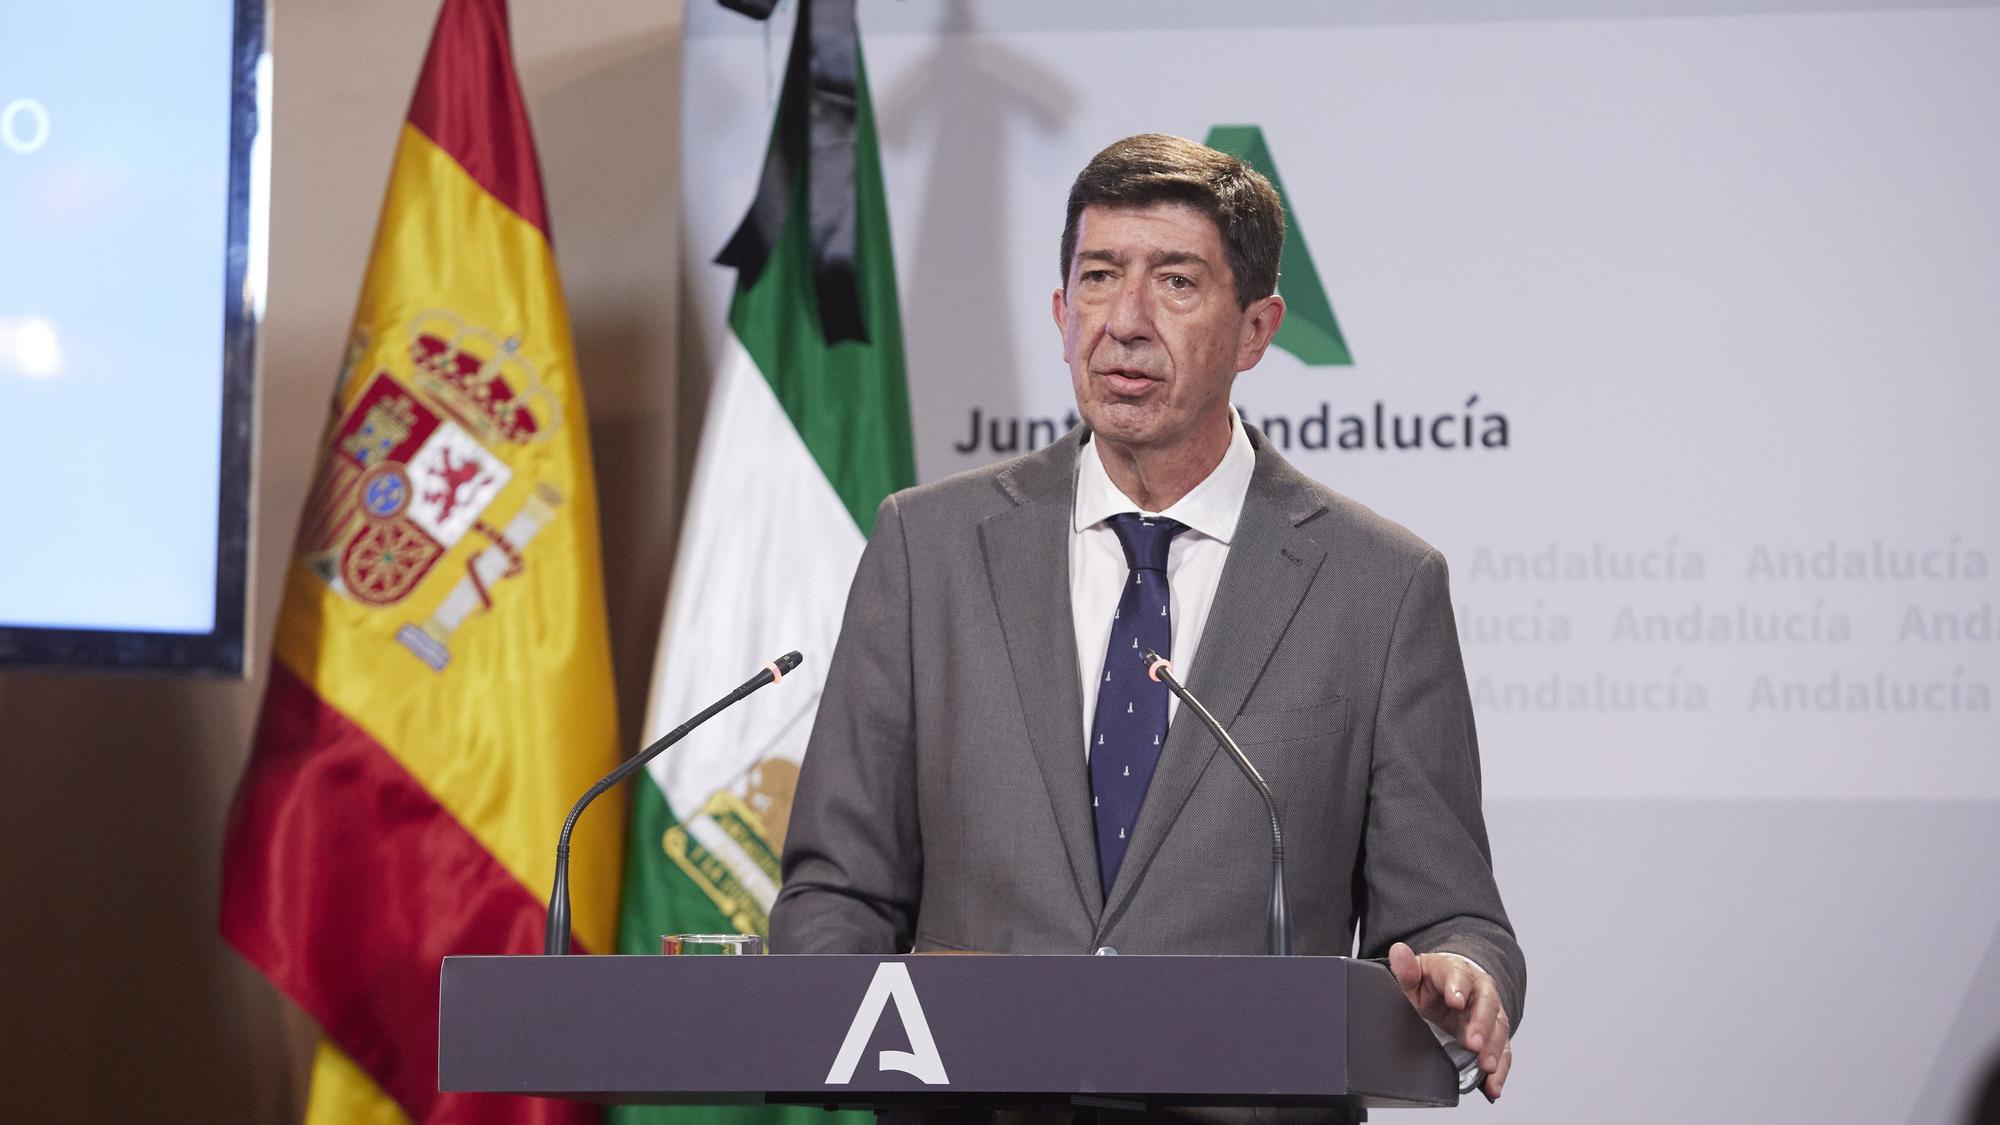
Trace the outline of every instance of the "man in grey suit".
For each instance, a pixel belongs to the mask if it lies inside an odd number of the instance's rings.
[[[1050,448],[888,498],[858,569],[793,805],[771,935],[779,952],[899,953],[911,950],[1251,954],[1265,951],[1269,840],[1263,803],[1209,733],[1146,677],[1139,650],[1157,647],[1239,742],[1276,791],[1285,825],[1296,952],[1383,957],[1419,1012],[1461,1045],[1497,1097],[1511,1067],[1510,1029],[1522,1012],[1526,971],[1493,878],[1481,807],[1476,737],[1441,555],[1404,529],[1294,471],[1229,405],[1234,378],[1260,361],[1284,317],[1276,286],[1284,218],[1272,185],[1234,158],[1180,138],[1146,134],[1116,143],[1090,161],[1071,190],[1054,311],[1083,424]]]

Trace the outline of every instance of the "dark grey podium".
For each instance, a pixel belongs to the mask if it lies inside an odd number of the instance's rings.
[[[1445,1106],[1457,1103],[1454,1068],[1383,968],[1374,963],[1327,957],[964,956],[542,957],[451,957],[444,960],[440,1006],[440,1088],[449,1091],[528,1093],[606,1102],[708,1104],[776,1102],[850,1106],[1264,1105]]]

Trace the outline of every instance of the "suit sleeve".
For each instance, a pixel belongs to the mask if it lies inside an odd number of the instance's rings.
[[[771,946],[775,952],[894,954],[911,949],[921,885],[922,857],[916,794],[909,562],[900,511],[893,495],[878,508],[874,531],[857,569],[796,790],[782,861],[782,887],[771,915]]]
[[[1510,1019],[1518,1027],[1525,998],[1526,964],[1498,894],[1482,810],[1477,738],[1442,556],[1431,550],[1414,569],[1397,612],[1383,670],[1362,858],[1357,887],[1361,955],[1380,958],[1399,939],[1421,952],[1453,952],[1471,959],[1496,978]]]

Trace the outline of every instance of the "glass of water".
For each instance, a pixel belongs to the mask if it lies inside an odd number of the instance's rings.
[[[662,935],[661,952],[666,955],[742,955],[763,954],[765,950],[762,938],[755,934],[674,934]]]

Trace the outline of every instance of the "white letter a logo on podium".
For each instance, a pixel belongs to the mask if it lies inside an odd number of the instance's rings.
[[[893,1000],[911,1047],[911,1051],[884,1050],[879,1052],[878,1070],[898,1071],[912,1075],[926,1084],[950,1084],[906,965],[899,962],[884,962],[879,966],[853,1020],[825,1082],[830,1085],[851,1083],[861,1055],[879,1022],[885,1007]]]

